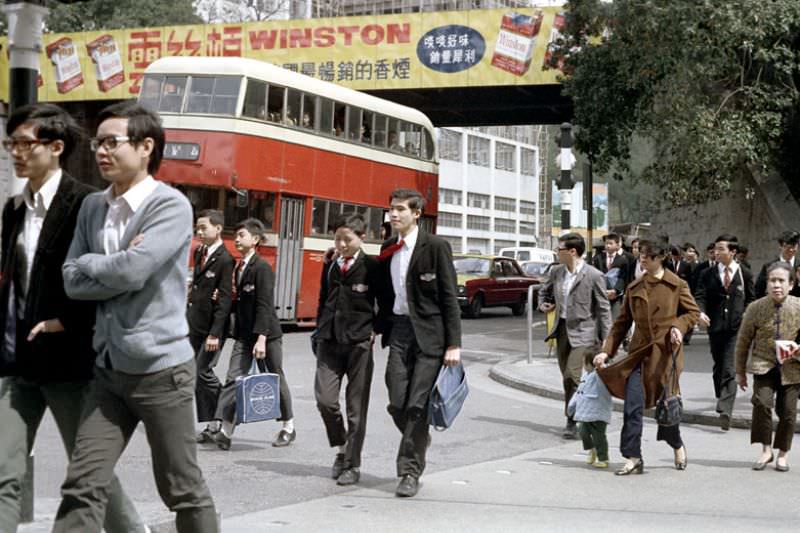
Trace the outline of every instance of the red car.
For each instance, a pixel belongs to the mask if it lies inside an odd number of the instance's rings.
[[[468,255],[454,255],[454,264],[458,279],[458,297],[462,312],[470,318],[477,318],[484,307],[506,306],[511,308],[513,314],[518,317],[525,312],[529,285],[540,285],[537,280],[524,274],[518,263],[514,259],[498,256]],[[537,305],[535,290],[533,306]]]

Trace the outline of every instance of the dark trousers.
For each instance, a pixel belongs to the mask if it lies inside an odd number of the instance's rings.
[[[591,422],[579,422],[579,431],[583,444],[584,450],[596,449],[597,456],[600,461],[608,461],[608,443],[606,433],[607,423],[602,421],[595,421]]]
[[[621,434],[620,449],[624,458],[641,458],[641,442],[643,429],[644,393],[641,376],[641,367],[637,366],[628,378],[625,391],[623,425]],[[667,442],[674,450],[683,447],[679,425],[666,427],[659,425],[657,432],[657,440]]]
[[[773,447],[783,451],[790,451],[792,443],[796,419],[798,395],[800,391],[800,384],[781,385],[781,373],[779,367],[775,367],[766,374],[754,376],[752,403],[751,443],[760,443],[767,446],[772,442]],[[773,424],[772,413],[773,406],[779,419],[773,442],[772,437]]]
[[[220,348],[213,352],[206,352],[205,347],[206,336],[200,336],[190,335],[190,341],[195,352],[196,372],[196,398],[197,418],[198,422],[209,422],[215,420],[216,409],[222,386],[213,369],[217,362],[222,346],[222,339],[220,343]]]
[[[355,468],[361,466],[361,455],[366,429],[367,415],[374,364],[372,353],[372,342],[368,340],[355,344],[340,344],[335,341],[320,341],[317,354],[317,366],[315,380],[315,398],[325,426],[330,446],[341,446],[346,444],[345,457],[346,467]],[[347,375],[346,397],[347,426],[345,427],[339,400],[342,380]]]
[[[443,361],[443,354],[427,354],[422,352],[417,342],[410,319],[405,316],[394,316],[392,325],[390,347],[385,376],[389,397],[388,411],[402,436],[396,462],[398,476],[410,475],[418,478],[424,470],[426,453],[430,438],[427,412],[430,393],[437,377]]]
[[[0,383],[0,454],[4,457],[0,461],[0,532],[16,532],[19,525],[23,482],[26,472],[27,458],[34,444],[36,434],[45,411],[49,408],[57,426],[68,457],[72,454],[84,403],[90,387],[89,381],[39,384],[28,382],[19,378],[4,378]],[[108,489],[108,502],[103,527],[109,533],[127,533],[144,531],[144,526],[133,503],[122,489],[117,477],[112,476]]]
[[[595,352],[592,346],[572,347],[569,341],[565,320],[559,319],[556,332],[557,353],[559,366],[562,377],[562,383],[565,395],[565,416],[567,416],[567,407],[581,380],[583,369],[591,369],[591,362]]]
[[[197,461],[194,425],[194,361],[189,362],[151,374],[132,375],[112,370],[96,368],[91,390],[84,407],[74,449],[62,489],[62,498],[53,529],[53,533],[99,533],[102,529],[109,489],[115,465],[122,454],[139,422],[143,422],[151,452],[151,458],[156,485],[163,502],[176,514],[176,528],[179,533],[216,533],[218,529],[215,506]]]
[[[254,344],[236,340],[233,347],[225,383],[220,395],[215,418],[231,423],[236,423],[236,377],[248,375],[252,366],[254,358],[252,353]],[[266,358],[257,362],[259,370],[277,374],[279,378],[279,388],[281,417],[277,420],[282,421],[293,419],[292,401],[288,385],[282,365],[282,338],[268,340],[266,344]]]
[[[719,413],[732,414],[737,391],[737,386],[735,378],[734,356],[737,331],[728,331],[717,333],[709,333],[709,341],[713,362],[713,379],[715,394],[717,401],[716,411]]]

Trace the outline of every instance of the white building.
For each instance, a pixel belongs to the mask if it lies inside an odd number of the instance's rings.
[[[493,254],[503,247],[536,245],[539,226],[537,212],[539,193],[539,155],[537,146],[492,135],[475,130],[459,128],[437,129],[440,164],[437,234],[448,240],[456,253],[467,252]]]

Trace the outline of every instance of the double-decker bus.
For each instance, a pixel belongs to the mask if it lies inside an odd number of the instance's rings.
[[[275,306],[280,320],[305,324],[315,319],[322,262],[326,251],[333,245],[333,223],[340,214],[361,213],[367,222],[366,252],[376,254],[380,244],[380,226],[388,217],[389,193],[399,187],[418,189],[427,199],[421,226],[430,232],[434,229],[438,194],[438,168],[433,126],[426,116],[419,111],[262,62],[244,58],[173,57],[156,60],[146,70],[138,102],[160,113],[166,133],[165,155],[157,177],[184,191],[195,211],[212,208],[225,212],[225,244],[234,252],[232,238],[235,223],[250,216],[260,219],[268,230],[259,251],[276,270]]]

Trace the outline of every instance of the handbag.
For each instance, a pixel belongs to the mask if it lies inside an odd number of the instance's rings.
[[[236,390],[236,424],[250,423],[279,418],[281,414],[280,405],[279,375],[271,373],[261,372],[254,357],[249,374],[237,377],[235,382]]]
[[[678,380],[677,375],[677,349],[672,351],[672,378],[669,387],[664,387],[662,394],[656,404],[655,411],[655,418],[658,424],[662,426],[669,427],[680,424],[683,406],[680,394],[672,394],[668,395],[668,388],[670,393],[677,389]]]
[[[428,422],[438,431],[443,431],[451,426],[461,409],[468,394],[469,390],[463,365],[459,364],[454,366],[442,366],[440,370],[430,396],[428,408]]]

